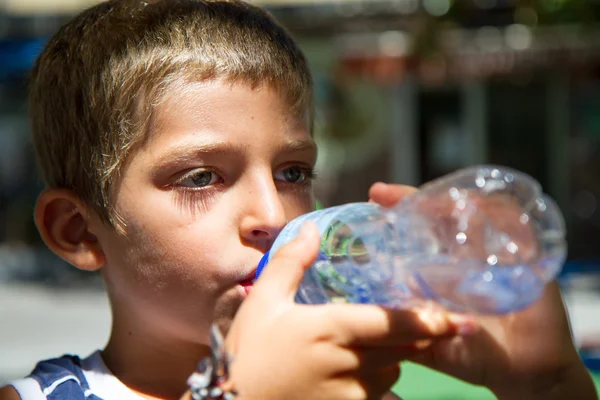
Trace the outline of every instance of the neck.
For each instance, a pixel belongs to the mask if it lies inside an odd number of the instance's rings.
[[[147,321],[136,321],[129,318],[119,318],[119,314],[114,312],[117,307],[113,307],[114,320],[110,339],[103,353],[103,358],[106,365],[117,378],[129,388],[144,397],[154,399],[179,399],[187,389],[186,385],[187,379],[195,369],[200,359],[210,354],[210,349],[206,341],[200,340],[196,341],[183,337],[177,337],[170,332],[177,330],[163,325],[162,329],[157,329],[156,322],[154,326],[150,326]]]

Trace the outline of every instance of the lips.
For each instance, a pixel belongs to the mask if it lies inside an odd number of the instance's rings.
[[[244,290],[246,294],[249,294],[251,290],[254,283],[256,272],[254,271],[250,274],[243,280],[238,283]]]
[[[246,286],[252,286],[254,282],[254,278],[250,279],[246,279],[242,281],[239,282],[240,285],[245,287]]]

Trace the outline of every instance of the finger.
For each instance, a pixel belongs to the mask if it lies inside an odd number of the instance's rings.
[[[415,343],[407,345],[372,347],[374,346],[342,347],[329,342],[325,341],[317,344],[313,351],[318,355],[328,354],[320,360],[319,366],[325,370],[332,371],[337,371],[342,374],[351,373],[367,375],[375,369],[387,368],[398,364],[403,361],[412,359],[425,350],[425,348],[421,348]]]
[[[406,345],[423,340],[450,337],[458,334],[467,335],[474,333],[478,326],[476,321],[472,318],[467,316],[450,314],[430,309],[416,310],[391,310],[369,305],[330,305],[329,317],[332,338],[343,346],[383,346]]]
[[[378,347],[365,347],[349,349],[348,364],[354,369],[367,372],[371,371],[375,368],[381,368],[395,365],[403,361],[414,357],[425,350],[419,348],[418,342],[415,343],[406,345]]]
[[[319,232],[315,224],[310,222],[304,224],[300,230],[297,237],[280,248],[275,254],[256,283],[253,292],[261,293],[259,292],[268,293],[269,297],[278,296],[284,296],[293,299],[296,293],[305,271],[313,264],[316,259],[319,248]],[[277,300],[272,297],[272,301]]]
[[[380,399],[389,397],[384,397],[390,390],[393,385],[398,381],[400,374],[400,366],[397,364],[387,368],[377,369],[373,369],[367,374],[357,374],[353,372],[342,374],[334,378],[329,385],[335,385],[338,389],[335,391],[341,395],[335,398],[354,399]]]
[[[368,393],[376,393],[378,397],[372,397],[380,400],[382,395],[390,391],[394,384],[396,384],[400,378],[401,372],[401,368],[399,362],[382,369],[376,370],[371,369],[366,376],[362,380],[367,389]]]
[[[324,344],[323,351],[327,351],[328,357],[320,365],[327,370],[334,370],[341,371],[345,373],[358,372],[366,375],[375,369],[385,368],[396,365],[402,361],[408,360],[415,357],[425,350],[420,348],[415,344],[395,346],[369,347],[354,347],[350,348],[336,347],[332,348],[330,344]]]
[[[395,184],[388,184],[380,182],[377,182],[370,187],[369,194],[370,201],[377,203],[385,207],[391,207],[395,205],[405,197],[417,191],[417,189],[411,186]]]
[[[473,370],[478,368],[482,348],[486,353],[486,357],[494,359],[497,365],[508,365],[507,356],[504,350],[500,349],[497,342],[483,332],[479,335],[468,339],[457,337],[450,338],[437,341],[422,351],[416,353],[412,356],[407,357],[407,361],[413,362],[440,372],[453,375],[460,379],[462,376],[456,376],[458,365],[463,370]]]

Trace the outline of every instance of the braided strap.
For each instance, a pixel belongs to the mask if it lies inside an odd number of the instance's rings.
[[[201,359],[197,366],[197,370],[189,377],[187,382],[193,400],[236,400],[237,392],[233,389],[228,388],[232,385],[228,382],[229,376],[229,365],[231,358],[224,349],[224,344],[222,336],[215,324],[211,328],[211,356]]]

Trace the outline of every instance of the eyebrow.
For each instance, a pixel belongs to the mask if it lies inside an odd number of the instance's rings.
[[[157,165],[169,165],[184,162],[196,160],[204,155],[211,154],[221,154],[236,151],[236,147],[226,142],[213,142],[201,143],[182,143],[172,146],[158,157]]]
[[[284,144],[277,149],[279,153],[290,153],[308,151],[317,152],[317,147],[315,142],[311,139],[303,139],[301,140],[292,140]]]
[[[244,147],[235,145],[228,142],[211,141],[206,143],[194,143],[196,142],[178,144],[171,147],[158,158],[157,165],[164,166],[194,161],[206,155],[214,155],[230,153],[242,152]],[[317,147],[315,143],[312,139],[289,140],[276,148],[276,153],[286,154],[304,152],[317,152]]]

